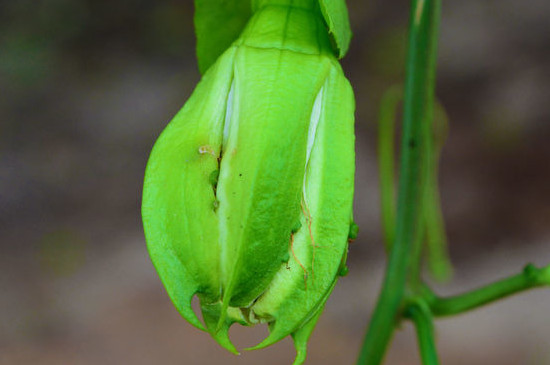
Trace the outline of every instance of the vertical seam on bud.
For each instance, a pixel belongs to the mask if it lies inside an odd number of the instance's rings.
[[[321,112],[322,108],[322,101],[324,90],[324,84],[319,91],[315,99],[313,106],[309,124],[305,165],[303,183],[303,194],[304,200],[307,206],[306,184],[307,169],[315,140],[317,130],[320,119]]]
[[[324,88],[327,82],[326,80],[325,83],[320,89],[315,99],[313,106],[308,129],[308,135],[306,151],[306,156],[302,192],[302,197],[303,205],[301,202],[301,209],[306,221],[312,246],[311,277],[313,281],[315,276],[314,273],[315,245],[316,245],[312,230],[312,217],[309,209],[306,188],[306,180],[308,172],[308,166],[316,137],[318,126],[320,121],[321,113],[323,106],[322,104],[324,92]]]
[[[235,83],[235,70],[233,70],[233,77],[228,95],[226,101],[226,110],[223,128],[222,145],[220,149],[219,166],[219,179],[221,180],[224,173],[221,168],[222,160],[227,148],[230,134],[235,133],[233,129],[238,127],[239,122],[238,117],[234,119],[235,111],[234,105]],[[220,289],[222,294],[224,290],[224,285],[226,281],[226,275],[227,241],[227,222],[220,213],[218,216],[219,237],[220,257],[220,271],[221,281]],[[218,194],[216,197],[217,201],[226,201],[225,196],[225,189],[217,189]]]
[[[233,76],[231,84],[229,93],[226,102],[226,112],[224,122],[223,132],[222,147],[220,150],[220,158],[223,153],[223,151],[226,147],[229,134],[230,123],[233,112],[233,99],[235,84],[235,80]]]

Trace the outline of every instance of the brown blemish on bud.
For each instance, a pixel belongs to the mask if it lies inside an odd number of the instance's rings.
[[[200,146],[198,150],[199,154],[209,154],[217,158],[218,157],[215,153],[213,149],[210,145],[202,145],[204,146]]]

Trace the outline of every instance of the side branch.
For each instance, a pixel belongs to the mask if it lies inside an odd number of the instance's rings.
[[[430,288],[424,287],[422,295],[434,316],[449,316],[465,312],[480,307],[484,305],[535,287],[550,286],[550,266],[542,268],[538,268],[531,264],[525,267],[521,273],[495,282],[469,292],[462,294],[445,298],[437,296]]]

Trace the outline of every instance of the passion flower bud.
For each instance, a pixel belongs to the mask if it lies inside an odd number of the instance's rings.
[[[197,327],[208,331],[223,347],[237,353],[228,336],[228,329],[235,322],[245,325],[269,323],[270,335],[254,348],[265,347],[289,335],[293,336],[298,354],[295,363],[303,363],[307,341],[339,276],[344,270],[352,212],[354,166],[353,93],[332,50],[328,33],[315,0],[298,0],[278,0],[274,6],[268,1],[256,1],[257,9],[241,36],[208,70],[188,101],[160,136],[153,149],[146,170],[142,210],[145,233],[151,258],[172,300],[184,318]],[[199,296],[204,326],[190,306],[194,295]]]

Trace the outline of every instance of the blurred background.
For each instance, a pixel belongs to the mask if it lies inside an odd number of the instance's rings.
[[[290,339],[262,351],[246,352],[237,357],[223,351],[210,337],[187,324],[173,308],[147,256],[140,218],[142,180],[148,155],[157,136],[186,100],[199,79],[194,52],[193,7],[192,1],[20,0],[0,0],[0,364],[290,364],[295,354]],[[441,294],[456,293],[520,271],[525,263],[550,264],[550,1],[464,0],[444,1],[436,92],[450,119],[450,134],[442,153],[440,184],[455,275],[448,283],[435,285]],[[354,35],[350,51],[342,64],[357,94],[357,187],[355,215],[360,228],[359,238],[350,245],[349,275],[340,280],[311,339],[308,364],[353,364],[378,293],[385,262],[381,238],[375,149],[376,117],[381,94],[390,86],[402,82],[409,4],[404,0],[348,1]],[[462,316],[437,321],[438,344],[443,364],[550,364],[550,290],[539,289]],[[419,364],[414,334],[408,323],[396,334],[386,364]],[[240,349],[258,342],[267,329],[233,329],[232,334]]]

